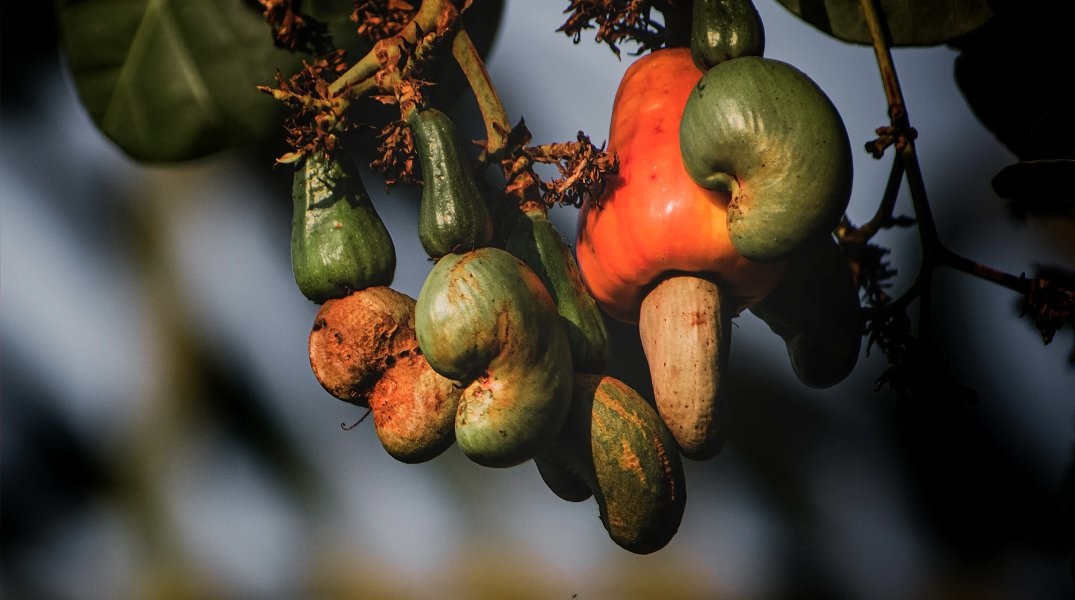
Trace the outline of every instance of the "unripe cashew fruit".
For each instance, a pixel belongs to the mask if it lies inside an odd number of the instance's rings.
[[[850,374],[858,359],[863,331],[858,287],[847,259],[832,236],[828,235],[805,246],[791,258],[784,278],[767,298],[750,308],[751,312],[760,318],[785,341],[794,371],[803,384],[816,388],[825,388],[837,384]]]
[[[293,210],[291,240],[291,256],[294,277],[300,290],[308,299],[319,303],[331,298],[345,297],[350,291],[373,286],[387,285],[392,282],[396,259],[393,243],[385,226],[375,209],[350,158],[346,153],[339,152],[331,155],[316,153],[305,158],[293,177]]]
[[[783,257],[804,243],[834,230],[849,202],[852,180],[852,159],[847,133],[840,115],[824,92],[800,70],[780,61],[751,56],[725,61],[709,69],[690,93],[680,125],[682,158],[688,174],[702,187],[730,192],[727,227],[733,244],[741,255],[754,260],[768,260]]]
[[[456,438],[461,450],[472,460],[487,467],[509,467],[528,460],[551,441],[562,425],[571,401],[572,362],[568,338],[550,294],[532,269],[506,251],[491,246],[460,254],[447,254],[436,263],[423,285],[416,306],[417,341],[433,369],[464,387],[456,417]]]
[[[535,458],[541,475],[557,495],[567,500],[583,501],[592,493],[598,504],[601,520],[613,541],[629,551],[641,554],[651,553],[665,546],[676,533],[681,522],[686,500],[685,477],[675,441],[654,409],[634,389],[614,378],[600,375],[580,374],[575,377],[572,407],[563,429],[548,450]],[[555,472],[557,479],[550,480],[547,475]]]
[[[422,198],[419,210],[418,225],[419,238],[424,249],[431,258],[438,258],[449,253],[461,253],[488,244],[493,235],[493,225],[487,204],[479,189],[469,159],[455,125],[445,113],[433,108],[413,110],[406,119],[413,134],[415,149],[420,161],[423,184]]]
[[[506,249],[529,266],[541,280],[554,299],[570,342],[574,371],[588,373],[602,373],[609,360],[610,351],[607,332],[600,310],[583,283],[573,254],[548,217],[544,207],[531,203],[524,208],[506,242]]]
[[[764,49],[764,27],[759,15],[751,0],[694,0],[692,9],[691,32],[691,52],[695,64],[702,72],[715,65],[728,60],[745,56],[762,56]]]
[[[419,349],[415,331],[415,299],[382,285],[354,292],[346,297],[326,301],[316,316],[309,339],[309,357],[314,374],[325,389],[337,398],[372,410],[376,433],[386,451],[397,460],[408,463],[422,462],[438,455],[454,441],[454,420],[460,392],[451,381],[434,372]]]

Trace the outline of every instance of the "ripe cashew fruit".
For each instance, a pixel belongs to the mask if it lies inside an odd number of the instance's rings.
[[[619,156],[619,171],[609,178],[604,192],[598,199],[587,199],[580,210],[576,252],[580,271],[589,290],[602,309],[616,319],[638,323],[652,379],[656,406],[684,455],[696,459],[708,458],[720,449],[724,437],[720,377],[730,347],[730,318],[765,297],[783,275],[783,260],[756,262],[742,256],[733,245],[728,232],[728,193],[699,187],[687,173],[680,152],[680,122],[688,96],[702,75],[686,47],[655,51],[637,60],[626,72],[614,100],[608,148]]]
[[[506,249],[529,266],[541,280],[553,298],[569,339],[574,371],[588,373],[602,373],[609,360],[610,351],[607,332],[600,310],[582,282],[577,263],[570,249],[548,217],[544,207],[530,203],[524,208],[506,242]]]
[[[319,303],[332,298],[345,297],[349,292],[372,286],[388,285],[392,282],[396,260],[394,246],[387,230],[375,209],[350,158],[344,152],[329,156],[318,153],[306,157],[293,178],[293,210],[291,240],[291,256],[294,277],[301,292],[310,300]]]
[[[858,287],[847,259],[832,236],[825,236],[806,245],[791,258],[784,278],[766,298],[749,309],[785,341],[793,369],[802,383],[813,388],[831,387],[848,376],[858,360],[863,332]]]
[[[598,504],[601,520],[613,541],[629,551],[641,554],[651,553],[665,546],[676,533],[681,522],[686,500],[685,477],[675,441],[654,409],[631,387],[612,377],[580,373],[575,378],[571,410],[563,429],[548,450],[534,459],[543,478],[558,497],[573,501],[583,501],[592,493]],[[554,472],[556,479],[549,480],[548,472]],[[562,492],[578,492],[570,496]]]
[[[764,27],[759,15],[751,0],[694,0],[692,10],[691,33],[691,52],[695,64],[702,72],[715,65],[728,60],[745,56],[762,56],[764,49]]]
[[[430,257],[439,258],[449,253],[461,253],[490,243],[493,232],[493,224],[488,207],[480,191],[463,144],[454,124],[446,114],[434,108],[412,110],[407,118],[421,166],[423,188],[418,220],[418,231],[421,244]]]
[[[487,467],[509,467],[530,459],[558,433],[571,403],[572,362],[568,338],[550,294],[532,269],[506,251],[491,246],[460,254],[447,254],[436,263],[423,285],[415,308],[418,343],[434,371],[457,382],[463,389],[456,417],[455,432],[460,449],[472,460]]]
[[[701,187],[730,192],[726,225],[735,248],[742,256],[755,260],[769,260],[782,257],[809,240],[833,231],[850,200],[853,168],[849,141],[842,119],[831,101],[809,77],[785,62],[748,56],[722,62],[710,68],[695,86],[687,100],[680,125],[681,156],[688,173]]]
[[[460,393],[454,383],[434,372],[419,349],[415,331],[415,299],[384,286],[376,286],[354,292],[346,297],[326,301],[317,314],[309,338],[309,354],[312,369],[317,379],[328,392],[339,399],[371,409],[376,433],[386,451],[397,460],[408,463],[422,462],[441,454],[454,440],[453,425]]]

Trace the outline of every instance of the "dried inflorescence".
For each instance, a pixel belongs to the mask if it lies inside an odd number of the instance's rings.
[[[526,149],[535,162],[555,164],[559,171],[560,177],[544,184],[542,190],[547,205],[559,204],[580,207],[586,198],[597,198],[601,196],[605,187],[607,175],[616,173],[618,165],[615,156],[604,151],[604,144],[599,148],[593,144],[585,133],[579,130],[576,142],[555,143]]]
[[[639,53],[660,48],[665,44],[665,30],[663,25],[650,17],[653,9],[652,0],[571,0],[570,5],[563,13],[570,15],[567,20],[558,30],[572,37],[575,43],[579,43],[583,30],[597,28],[596,41],[606,43],[616,55],[620,55],[619,44],[625,41],[636,42],[639,47]]]
[[[386,188],[398,183],[413,184],[416,180],[414,173],[417,157],[411,130],[404,120],[400,119],[392,122],[385,126],[377,137],[382,141],[378,147],[379,157],[372,161],[371,168],[384,176]]]
[[[332,46],[327,28],[323,23],[302,14],[299,10],[300,0],[258,0],[263,8],[263,14],[272,31],[274,43],[278,46],[293,50],[301,50],[316,55],[325,53],[331,50]]]
[[[344,59],[345,51],[337,51],[308,63],[304,61],[302,70],[286,79],[278,72],[276,76],[278,88],[259,86],[259,90],[270,94],[294,108],[285,123],[288,144],[297,151],[280,158],[278,162],[288,162],[303,154],[311,154],[321,151],[333,151],[338,145],[338,133],[348,129],[346,117],[329,90],[329,84],[348,67]]]
[[[413,17],[417,10],[414,3],[403,0],[354,0],[354,8],[350,20],[357,24],[357,33],[365,38],[376,41],[388,38],[399,33]]]
[[[521,204],[532,199],[532,191],[537,188],[546,206],[565,205],[580,207],[586,198],[599,198],[606,185],[607,176],[617,173],[618,164],[615,155],[605,152],[604,145],[596,147],[584,132],[578,131],[576,141],[533,146],[527,146],[533,136],[521,119],[508,135],[508,147],[514,149],[511,156],[503,161],[503,167],[507,180],[504,191]],[[548,182],[542,181],[533,170],[534,163],[552,164],[557,167],[560,177]]]
[[[1038,278],[1026,282],[1027,292],[1021,303],[1022,312],[1033,320],[1042,337],[1045,344],[1050,344],[1055,335],[1065,324],[1075,329],[1075,273],[1054,267],[1040,270]],[[1069,362],[1075,363],[1075,349],[1069,356]]]

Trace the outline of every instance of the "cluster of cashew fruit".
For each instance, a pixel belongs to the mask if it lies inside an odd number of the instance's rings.
[[[699,460],[716,455],[724,441],[728,411],[719,380],[728,363],[731,317],[749,308],[785,340],[797,376],[809,386],[827,387],[845,378],[859,356],[858,287],[831,233],[849,202],[852,164],[846,131],[832,103],[804,74],[784,63],[762,58],[763,28],[750,0],[695,1],[693,47],[656,50],[630,66],[617,92],[608,143],[620,161],[603,194],[582,205],[574,255],[548,219],[545,206],[537,201],[504,211],[484,194],[451,119],[435,109],[419,107],[407,115],[424,179],[417,235],[434,264],[416,300],[389,288],[396,264],[392,244],[345,153],[307,156],[296,173],[292,253],[296,280],[306,297],[322,304],[309,338],[310,366],[323,387],[333,396],[371,410],[377,435],[390,456],[407,463],[427,461],[454,445],[478,465],[502,469],[533,461],[543,481],[558,497],[575,502],[595,497],[603,524],[616,544],[644,554],[665,547],[679,528],[686,500],[682,456]],[[655,406],[606,371],[610,351],[601,309],[618,320],[637,323],[653,381]]]
[[[542,478],[557,496],[575,502],[594,497],[607,532],[618,545],[641,554],[664,547],[678,529],[685,504],[684,476],[675,442],[654,408],[632,388],[604,373],[609,348],[602,314],[582,283],[575,259],[538,201],[512,211],[494,210],[476,178],[452,120],[434,108],[419,108],[408,116],[424,180],[417,235],[434,264],[416,300],[390,288],[396,262],[392,244],[346,153],[306,156],[295,175],[292,262],[298,286],[309,299],[322,304],[309,337],[309,357],[315,377],[332,396],[371,410],[375,432],[388,454],[405,463],[429,461],[454,445],[478,465],[501,468],[534,461]]]
[[[850,199],[852,163],[847,133],[836,108],[812,80],[789,64],[762,57],[765,32],[750,0],[695,0],[690,48],[660,49],[636,61],[625,74],[616,95],[607,148],[619,156],[619,170],[602,197],[584,204],[580,213],[576,255],[587,287],[610,316],[637,324],[653,383],[656,407],[686,457],[705,460],[720,451],[727,433],[728,409],[720,380],[728,365],[732,317],[749,308],[785,340],[796,374],[807,386],[828,387],[847,377],[857,360],[861,341],[859,298],[852,271],[832,235]]]

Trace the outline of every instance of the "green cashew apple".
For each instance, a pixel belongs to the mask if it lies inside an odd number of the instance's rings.
[[[816,388],[825,388],[837,384],[850,374],[858,360],[863,330],[858,287],[847,259],[832,236],[825,236],[808,244],[792,256],[784,278],[766,298],[749,309],[785,341],[794,371],[803,384]]]
[[[309,356],[313,372],[326,391],[339,399],[371,409],[376,433],[386,451],[400,462],[413,463],[429,460],[441,453],[454,442],[454,421],[460,393],[452,381],[441,376],[432,369],[419,349],[415,331],[415,299],[384,286],[374,286],[357,291],[343,298],[327,300],[317,314],[309,338]]]
[[[421,244],[430,257],[439,258],[450,253],[461,253],[489,244],[493,234],[493,224],[488,207],[482,195],[461,139],[451,119],[442,111],[432,108],[413,110],[407,118],[421,166],[423,189],[418,220],[418,230]]]
[[[575,372],[602,373],[609,360],[610,351],[606,327],[599,308],[582,281],[577,263],[570,249],[548,217],[544,206],[530,205],[524,208],[506,242],[506,249],[525,263],[536,273],[552,296],[568,334]]]
[[[625,549],[640,554],[651,553],[665,546],[678,531],[686,501],[685,477],[676,442],[656,411],[631,387],[613,377],[580,373],[575,378],[572,407],[563,429],[550,449],[534,458],[541,476],[557,496],[572,501],[581,501],[593,495],[598,504],[601,519],[612,540]]]
[[[691,178],[703,188],[728,191],[731,195],[727,213],[729,235],[736,250],[751,261],[782,258],[804,243],[834,230],[847,206],[852,184],[852,159],[847,133],[838,111],[821,89],[805,74],[784,62],[749,56],[722,62],[709,69],[694,87],[686,103],[680,126],[680,146],[684,165]]]
[[[745,56],[762,56],[764,49],[764,27],[752,0],[694,0],[692,10],[691,33],[691,50],[694,63],[703,72],[715,65],[728,60]]]
[[[510,467],[530,459],[553,439],[564,422],[571,400],[572,362],[568,338],[551,296],[536,274],[521,261],[503,249],[484,247],[466,253],[445,255],[433,267],[422,287],[416,305],[416,326],[419,345],[433,369],[463,388],[456,417],[455,434],[460,449],[474,462],[489,467]]]
[[[315,154],[306,157],[293,178],[293,211],[291,241],[291,255],[294,277],[301,292],[310,300],[320,303],[331,298],[342,298],[352,291],[392,283],[396,259],[393,243],[385,226],[375,209],[350,158],[344,152],[331,155]]]

